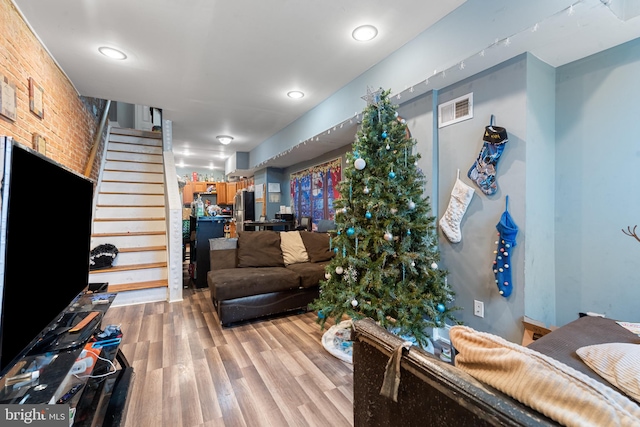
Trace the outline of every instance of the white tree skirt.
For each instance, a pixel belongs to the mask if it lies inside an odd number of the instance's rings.
[[[330,353],[341,360],[352,364],[352,354],[344,352],[341,346],[335,346],[334,339],[337,332],[343,330],[347,330],[351,331],[352,327],[352,320],[350,319],[341,322],[338,324],[331,327],[323,334],[322,343],[323,347]],[[420,346],[423,350],[431,354],[435,354],[435,349],[431,340],[427,338],[427,346]],[[405,336],[401,336],[401,338],[406,340],[413,345],[417,345],[415,338]],[[393,330],[389,332],[396,334]]]
[[[344,352],[342,348],[335,346],[334,341],[335,336],[337,331],[342,330],[347,330],[351,331],[352,327],[352,321],[351,319],[340,322],[339,324],[335,325],[330,328],[323,334],[322,341],[323,347],[330,353],[334,356],[343,361],[352,364],[352,354]]]

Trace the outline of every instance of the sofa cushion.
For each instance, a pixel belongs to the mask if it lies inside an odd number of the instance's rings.
[[[310,232],[301,230],[300,235],[305,246],[309,257],[309,260],[314,263],[328,261],[332,259],[334,253],[330,248],[330,236],[325,233]]]
[[[252,267],[284,267],[284,262],[282,252],[280,245],[280,237],[278,232],[265,230],[267,231],[246,231],[238,233],[238,262],[237,266],[241,268]]]
[[[298,274],[283,267],[261,267],[257,268],[247,267],[242,269],[227,269],[216,271],[210,271],[207,277],[209,287],[214,298],[220,301],[260,294],[264,294],[272,292],[283,291],[300,288],[300,278]]]
[[[287,270],[293,271],[299,275],[300,279],[300,286],[304,288],[310,288],[315,286],[319,286],[319,282],[325,279],[325,267],[329,262],[319,263],[313,263],[307,262],[305,263],[300,263],[288,265]]]
[[[629,343],[605,343],[581,347],[576,352],[578,355],[587,365],[604,378],[635,400],[640,403],[640,345]]]
[[[219,249],[215,250],[210,250],[210,270],[232,269],[237,267],[237,249]]]
[[[286,232],[280,232],[280,245],[282,252],[285,265],[307,262],[309,259],[305,246],[300,236],[300,231],[288,231]]]

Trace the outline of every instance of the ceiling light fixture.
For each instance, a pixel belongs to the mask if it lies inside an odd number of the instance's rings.
[[[127,55],[121,51],[118,50],[113,48],[107,47],[101,47],[98,49],[100,53],[112,59],[121,60],[127,59]]]
[[[226,145],[230,144],[233,140],[234,138],[228,135],[219,135],[216,137],[221,144]]]
[[[352,35],[353,38],[358,41],[367,41],[371,40],[377,36],[378,32],[377,28],[371,25],[362,25],[353,30]]]
[[[287,93],[287,96],[293,99],[299,99],[303,97],[304,97],[304,93],[300,91],[295,90]]]

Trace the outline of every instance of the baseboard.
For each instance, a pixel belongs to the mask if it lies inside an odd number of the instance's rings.
[[[162,301],[168,301],[168,288],[164,287],[159,288],[136,290],[118,292],[111,306],[111,307],[115,307]]]

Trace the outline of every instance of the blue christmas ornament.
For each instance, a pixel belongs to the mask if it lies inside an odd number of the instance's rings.
[[[353,227],[349,227],[351,228],[348,228],[346,232],[348,236],[352,236],[355,232],[354,228]]]
[[[391,171],[390,173],[389,171],[388,177],[392,179],[396,177],[396,176],[395,172]]]
[[[324,319],[325,317],[325,316],[322,310],[319,310],[318,313],[318,318],[320,319]]]
[[[338,253],[338,249],[336,246],[334,249],[335,254],[336,253]]]
[[[437,310],[442,313],[446,312],[445,311],[445,306],[441,303],[440,302],[437,306]]]
[[[411,235],[411,231],[409,228],[407,231],[407,235]]]
[[[359,153],[356,151],[354,151],[353,154],[354,158],[357,158],[355,159],[359,158]]]
[[[368,210],[365,214],[365,218],[367,219],[371,219],[372,217],[372,215]]]
[[[388,135],[386,131],[383,131],[381,135],[383,139],[386,139]]]

